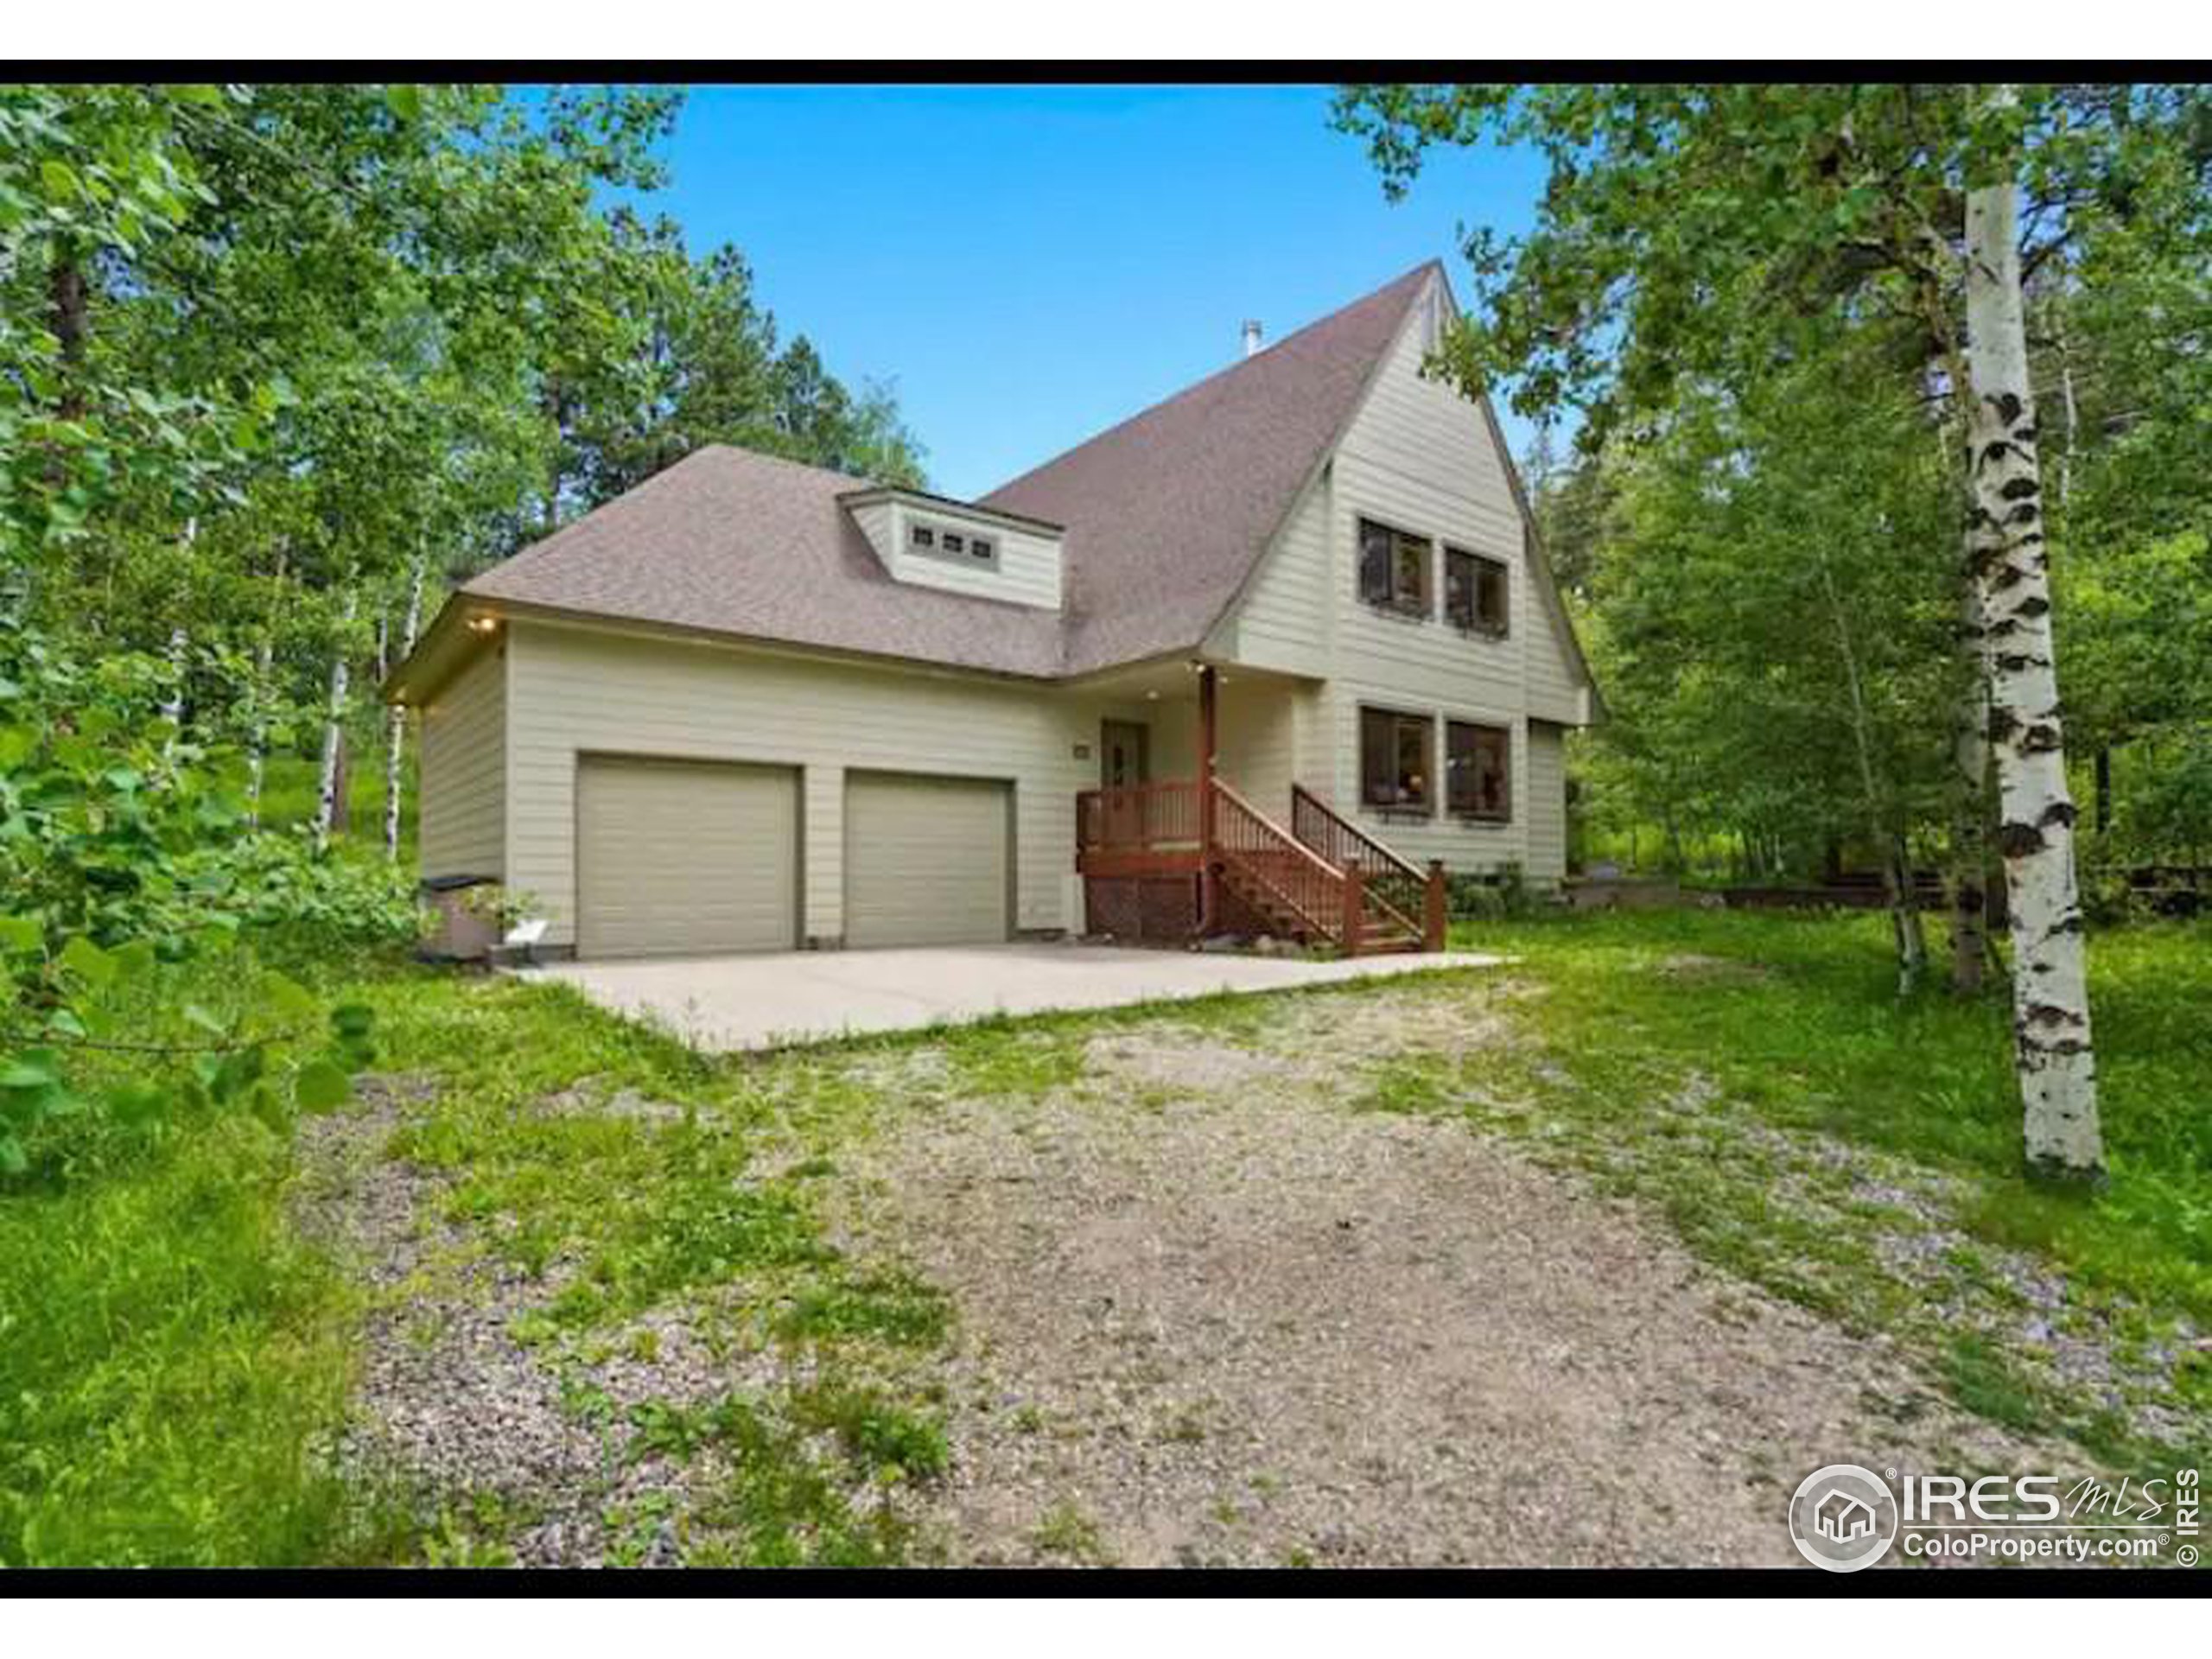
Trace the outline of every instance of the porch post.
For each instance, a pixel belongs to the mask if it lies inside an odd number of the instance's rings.
[[[1424,897],[1424,928],[1423,948],[1427,952],[1439,952],[1446,950],[1448,938],[1448,891],[1445,868],[1441,860],[1432,859],[1427,865]]]
[[[1218,924],[1218,893],[1213,866],[1216,828],[1214,793],[1217,757],[1217,671],[1211,664],[1199,666],[1198,698],[1199,716],[1198,784],[1200,853],[1199,935],[1211,936]]]

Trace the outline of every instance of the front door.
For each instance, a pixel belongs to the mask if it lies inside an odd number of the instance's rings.
[[[1109,719],[1101,721],[1100,781],[1102,788],[1110,791],[1128,790],[1148,780],[1148,728],[1141,723]],[[1109,794],[1105,798],[1103,830],[1106,845],[1140,844],[1143,839],[1144,812],[1142,798],[1128,794]]]
[[[1101,722],[1101,786],[1109,789],[1124,788],[1148,781],[1148,728],[1141,723],[1108,719]]]

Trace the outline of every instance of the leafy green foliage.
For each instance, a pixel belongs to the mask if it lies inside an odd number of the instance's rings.
[[[27,1127],[11,1117],[30,1154],[29,1171],[0,1184],[0,1564],[288,1564],[347,1558],[382,1522],[371,1496],[352,1489],[321,1457],[352,1383],[359,1297],[317,1243],[300,1236],[291,1213],[294,1114],[325,1109],[369,1053],[373,1026],[358,1008],[333,1014],[321,995],[252,950],[226,943],[173,963],[126,948],[106,953],[113,972],[104,974],[89,944],[71,950],[63,988],[89,1028],[118,1033],[117,1046],[62,1047],[64,1084],[87,1106]],[[14,1048],[0,1070],[19,1084],[38,1051]]]
[[[1901,831],[1924,852],[1944,821],[1933,789],[1959,684],[1942,663],[1959,574],[1960,445],[1938,434],[1964,378],[1963,211],[1967,188],[2008,172],[2018,181],[2046,480],[2061,664],[2071,733],[2092,749],[2134,744],[2125,829],[2107,855],[2192,859],[2207,843],[2203,804],[2208,568],[2208,257],[2212,257],[2207,93],[2195,85],[2031,84],[2003,99],[1967,84],[1359,86],[1339,95],[1338,125],[1365,141],[1387,190],[1402,191],[1433,148],[1517,144],[1541,154],[1548,176],[1533,228],[1514,238],[1477,228],[1465,243],[1475,304],[1441,346],[1440,367],[1469,391],[1499,385],[1540,422],[1580,413],[1574,464],[1537,453],[1538,513],[1561,585],[1580,600],[1610,719],[1577,755],[1583,827],[1668,849],[1725,849],[1762,874],[1800,873],[1836,842]],[[1866,680],[1868,767],[1845,745],[1844,678],[1825,596],[1807,590],[1824,557]]]
[[[381,866],[364,872],[293,836],[246,830],[234,755],[196,742],[158,709],[171,683],[167,662],[124,655],[84,668],[19,627],[0,639],[0,884],[13,906],[0,930],[0,1177],[28,1178],[40,1159],[51,1176],[73,1155],[69,1121],[89,1114],[140,1128],[181,1113],[237,1109],[279,1125],[294,1111],[327,1109],[346,1096],[346,1079],[373,1057],[369,1013],[351,1007],[327,1016],[313,996],[282,973],[258,971],[242,982],[251,999],[217,1012],[195,1001],[169,1007],[144,996],[161,963],[222,951],[247,930],[304,923],[336,937],[404,938],[414,925],[414,908]]]
[[[1618,718],[1586,759],[1586,823],[1601,829],[1663,822],[1679,836],[1725,832],[1757,846],[1784,842],[1800,866],[1815,864],[1829,842],[1874,845],[1877,834],[1929,833],[1944,820],[1948,731],[1942,715],[1953,699],[1950,513],[1939,440],[1916,400],[1896,395],[1840,346],[1738,396],[1688,395],[1662,433],[1642,443],[1617,442],[1606,461],[1612,500],[1603,551],[1589,576],[1587,646]]]
[[[2206,99],[2202,87],[2171,85],[2021,86],[2011,100],[1993,100],[1967,85],[1590,83],[1573,86],[1361,86],[1339,96],[1338,125],[1364,140],[1387,188],[1402,192],[1433,147],[1524,143],[1543,155],[1549,175],[1535,229],[1516,238],[1477,226],[1465,242],[1478,303],[1444,352],[1452,370],[1470,385],[1516,376],[1515,404],[1537,419],[1581,408],[1601,439],[1613,422],[1664,411],[1681,386],[1740,378],[1789,363],[1841,313],[1885,326],[1896,373],[1911,384],[1945,340],[1953,340],[1966,188],[2013,168],[2044,236],[2028,250],[2032,263],[2139,220],[2177,222],[2191,210]]]

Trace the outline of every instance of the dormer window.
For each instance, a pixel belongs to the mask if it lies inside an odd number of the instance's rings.
[[[893,580],[1034,608],[1058,610],[1062,600],[1061,527],[1052,523],[909,490],[873,486],[837,498]]]
[[[911,553],[970,568],[998,571],[1001,539],[995,536],[954,529],[942,521],[929,523],[909,518],[906,531],[906,547]]]

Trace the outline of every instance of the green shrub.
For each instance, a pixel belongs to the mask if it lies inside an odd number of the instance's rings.
[[[1447,903],[1451,917],[1457,920],[1494,921],[1523,918],[1534,915],[1541,908],[1540,893],[1528,884],[1522,867],[1517,861],[1505,861],[1486,873],[1452,873],[1447,878]]]
[[[413,927],[414,910],[391,871],[349,861],[295,836],[251,830],[245,820],[241,757],[185,731],[167,710],[178,685],[178,664],[138,652],[86,659],[12,622],[0,625],[0,1180],[27,1175],[52,1125],[89,1114],[136,1127],[168,1112],[214,1105],[249,1109],[266,1120],[336,1103],[367,1054],[368,1010],[347,1007],[327,1015],[293,979],[259,968],[232,982],[226,1009],[143,996],[158,965],[224,950],[245,929],[305,923],[332,937],[393,938]]]

